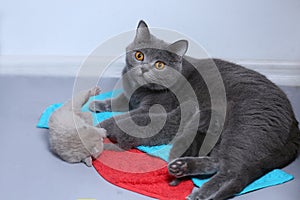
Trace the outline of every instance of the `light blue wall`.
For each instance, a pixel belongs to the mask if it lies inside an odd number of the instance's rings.
[[[118,33],[134,29],[140,19],[146,20],[150,27],[161,27],[179,31],[194,39],[205,47],[212,56],[231,59],[300,60],[300,0],[228,0],[224,1],[210,0],[192,0],[188,1],[160,0],[134,0],[130,1],[118,0],[42,0],[0,0],[0,42],[2,55],[88,55],[97,45]]]

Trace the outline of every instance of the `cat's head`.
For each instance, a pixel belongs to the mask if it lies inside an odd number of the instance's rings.
[[[126,50],[126,54],[127,74],[130,80],[134,82],[138,87],[143,86],[149,87],[151,89],[156,90],[160,90],[165,88],[165,87],[169,88],[176,84],[182,70],[182,61],[183,57],[187,50],[188,46],[188,42],[185,40],[180,40],[170,44],[164,41],[157,38],[153,35],[149,31],[148,27],[144,21],[140,21],[137,28],[135,37],[132,43],[127,46]]]

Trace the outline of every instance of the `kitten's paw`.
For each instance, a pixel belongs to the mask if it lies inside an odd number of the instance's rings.
[[[103,129],[105,129],[105,133],[107,138],[108,138],[112,141],[115,142],[117,141],[117,137],[115,135],[118,131],[118,130],[115,126],[115,122],[113,118],[108,118],[110,119],[107,119],[96,125],[96,127]]]
[[[89,109],[93,112],[103,112],[110,111],[109,107],[110,106],[105,103],[106,102],[100,101],[92,101],[89,105]]]
[[[99,94],[100,94],[101,90],[100,88],[96,86],[97,87],[95,87],[91,89],[90,90],[89,92],[90,96],[95,96]]]
[[[96,128],[98,129],[98,133],[99,133],[101,137],[107,137],[107,130],[103,128]]]
[[[187,175],[188,169],[188,164],[184,159],[180,158],[179,159],[175,159],[175,160],[168,164],[168,170],[170,174],[178,178],[178,177],[182,177],[186,175]]]

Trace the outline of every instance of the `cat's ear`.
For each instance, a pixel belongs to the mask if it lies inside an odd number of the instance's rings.
[[[138,25],[137,27],[135,40],[140,41],[138,42],[146,41],[150,40],[150,37],[151,35],[147,25],[143,20],[141,20]]]
[[[183,56],[186,52],[188,48],[188,41],[186,40],[179,40],[171,44],[167,47],[167,50],[180,56]]]

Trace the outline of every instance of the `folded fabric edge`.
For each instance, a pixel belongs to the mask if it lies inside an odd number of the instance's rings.
[[[279,185],[285,183],[294,179],[294,176],[282,170],[278,169],[275,169],[264,175],[247,186],[238,194],[237,195],[237,196],[251,192],[262,189],[268,187]]]
[[[63,103],[54,103],[56,104],[52,104],[45,109],[42,113],[36,126],[38,128],[47,128],[45,129],[49,128],[48,125],[49,120],[52,113],[63,105]]]

